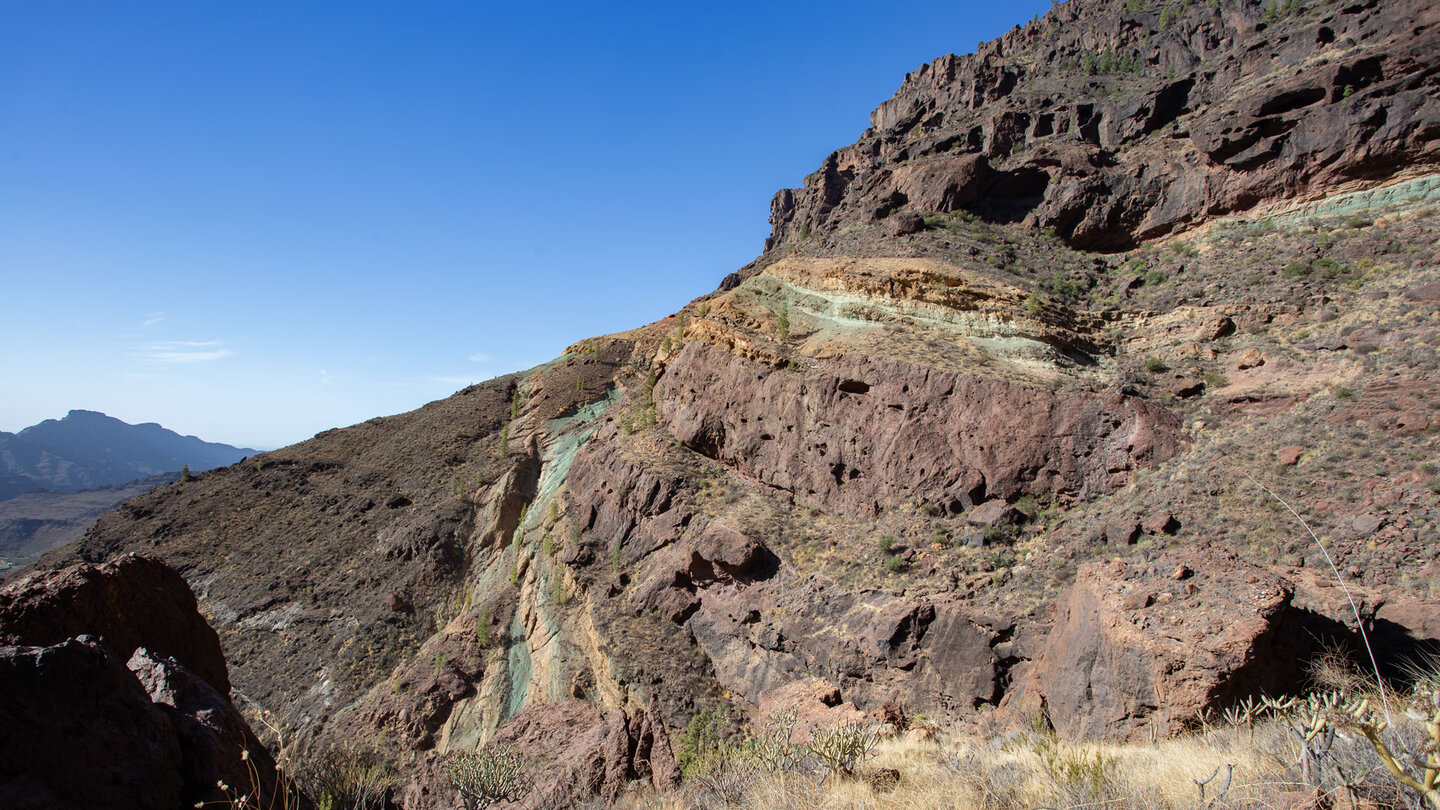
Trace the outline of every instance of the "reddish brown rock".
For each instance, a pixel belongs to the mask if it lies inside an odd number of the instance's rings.
[[[645,779],[661,790],[676,786],[680,776],[664,730],[643,707],[628,713],[615,709],[605,718],[590,704],[575,701],[530,705],[520,710],[497,730],[493,743],[514,747],[526,759],[535,790],[524,802],[527,807],[571,808],[586,805],[597,797],[610,804],[632,779]],[[432,774],[428,786],[412,785],[405,793],[416,797],[429,796],[446,789],[438,774]]]
[[[800,189],[784,190],[773,199],[767,252],[798,240],[803,228],[813,238],[900,214],[964,209],[993,220],[1032,222],[1083,248],[1122,248],[1270,200],[1304,196],[1362,178],[1383,178],[1440,160],[1440,110],[1425,80],[1440,49],[1439,10],[1427,0],[1398,0],[1377,13],[1367,4],[1329,8],[1315,15],[1267,18],[1261,4],[1233,8],[1196,4],[1184,7],[1157,37],[1159,11],[1092,0],[1061,6],[970,54],[944,56],[907,75],[899,91],[871,114],[871,127],[857,143],[833,153]],[[1100,51],[1133,55],[1139,66],[1119,91],[1116,77],[1087,74],[1072,67]]]
[[[1264,365],[1265,361],[1264,357],[1258,349],[1251,348],[1245,351],[1237,360],[1235,366],[1237,370],[1246,370],[1256,368]]]
[[[1167,555],[1150,566],[1095,562],[1081,566],[1074,585],[1058,599],[1055,624],[1043,648],[1006,699],[1003,710],[1016,720],[1028,717],[1043,703],[1057,730],[1089,738],[1122,739],[1178,733],[1206,709],[1241,696],[1262,692],[1279,695],[1299,681],[1306,645],[1291,604],[1293,585],[1268,571],[1221,552],[1190,552]],[[1184,585],[1156,571],[1192,571]],[[1161,598],[1148,610],[1136,610],[1157,589]]]
[[[51,645],[82,634],[96,634],[116,657],[125,661],[141,646],[155,654],[175,659],[227,697],[231,687],[218,636],[199,613],[196,599],[183,577],[162,563],[130,553],[101,565],[77,565],[58,571],[37,573],[13,583],[0,592],[0,644]]]
[[[941,372],[893,361],[849,356],[818,362],[813,372],[769,370],[701,341],[691,341],[674,360],[661,381],[661,412],[668,426],[685,445],[804,502],[841,514],[872,517],[907,502],[924,501],[956,515],[985,497],[1011,499],[1029,493],[1045,501],[1099,496],[1127,480],[1129,472],[1172,456],[1184,441],[1176,418],[1168,412],[1141,399],[1044,389],[991,378]],[[971,485],[969,473],[979,472],[982,487]]]
[[[1140,523],[1130,518],[1117,518],[1106,522],[1102,529],[1102,535],[1106,543],[1113,545],[1126,545],[1134,543],[1139,537],[1141,530]]]
[[[997,499],[980,504],[965,514],[965,518],[967,522],[977,526],[1001,526],[1012,525],[1018,522],[1021,514],[1012,506],[1003,500]]]
[[[15,810],[62,808],[180,808],[183,800],[182,750],[173,725],[123,663],[92,636],[47,646],[0,646],[0,805]]]
[[[1144,531],[1152,535],[1169,535],[1174,534],[1180,529],[1180,523],[1170,511],[1156,511],[1145,516],[1140,523]]]
[[[1440,302],[1440,281],[1435,281],[1405,290],[1404,297],[1411,301],[1425,303],[1432,303]]]
[[[1277,455],[1277,459],[1280,465],[1286,467],[1295,466],[1303,455],[1305,448],[1298,445],[1292,445],[1280,449]]]
[[[760,719],[765,719],[779,712],[794,710],[796,718],[792,731],[792,739],[797,742],[807,741],[817,731],[851,723],[865,724],[869,718],[852,703],[843,700],[840,689],[833,684],[818,678],[804,678],[761,694],[758,701]]]
[[[284,794],[279,788],[274,760],[256,737],[238,710],[205,681],[187,670],[172,658],[157,657],[142,648],[135,651],[126,666],[134,673],[154,704],[168,717],[175,731],[182,755],[180,765],[185,806],[224,804],[228,799],[217,783],[222,782],[255,798],[259,806],[279,806]]]
[[[0,749],[9,741],[22,744],[13,751],[0,751],[0,807],[175,807],[228,802],[222,780],[237,794],[248,792],[266,805],[275,795],[277,775],[275,764],[229,699],[225,664],[215,634],[197,611],[195,598],[179,574],[159,562],[129,554],[103,566],[81,565],[28,577],[0,591],[0,638],[30,646],[0,646]],[[191,671],[182,661],[194,662],[208,677]],[[151,646],[174,652],[164,657],[146,648]],[[67,632],[74,637],[52,641]]]

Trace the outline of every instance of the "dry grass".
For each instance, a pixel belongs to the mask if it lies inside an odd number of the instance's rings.
[[[1151,743],[1112,744],[1064,741],[1049,733],[1022,732],[991,739],[942,733],[937,739],[914,733],[881,742],[856,779],[823,778],[805,772],[759,775],[748,779],[728,802],[691,782],[675,793],[642,792],[625,797],[619,806],[636,810],[721,810],[984,810],[1137,808],[1141,810],[1254,809],[1292,806],[1300,796],[1324,797],[1328,807],[1409,808],[1418,797],[1407,794],[1385,773],[1373,751],[1358,737],[1338,738],[1326,756],[1326,768],[1314,784],[1305,784],[1296,764],[1299,749],[1293,736],[1274,718],[1253,723],[1226,723],[1188,736]],[[898,771],[901,780],[892,790],[876,790],[867,778],[884,768]],[[1203,797],[1198,782],[1208,780]]]

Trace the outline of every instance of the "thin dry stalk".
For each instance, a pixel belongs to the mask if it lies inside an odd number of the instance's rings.
[[[1286,501],[1248,472],[1241,473],[1286,508],[1307,532],[1322,553],[1336,580],[1344,591],[1357,623],[1357,627],[1371,663],[1383,708],[1388,722],[1393,724],[1383,678],[1367,632],[1353,595],[1344,580],[1327,548],[1299,513]]]

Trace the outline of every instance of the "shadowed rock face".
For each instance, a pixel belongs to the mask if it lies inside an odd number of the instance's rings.
[[[115,656],[124,660],[142,646],[156,655],[173,657],[227,698],[231,685],[217,634],[199,614],[196,599],[183,577],[161,562],[131,554],[100,565],[78,565],[63,570],[32,575],[0,591],[0,643],[49,645],[83,634],[96,635]]]
[[[0,777],[0,803],[9,808],[171,808],[182,806],[181,748],[173,726],[121,660],[104,648],[93,636],[48,646],[0,646]]]
[[[8,646],[0,646],[0,804],[8,808],[77,807],[156,808],[227,802],[227,795],[256,794],[264,802],[276,794],[276,765],[228,698],[227,670],[214,632],[197,613],[195,600],[183,578],[161,563],[132,554],[100,566],[82,565],[16,582],[0,592],[0,636]]]
[[[871,115],[871,127],[857,143],[836,152],[798,189],[781,191],[772,202],[770,252],[807,234],[824,234],[906,212],[970,210],[994,221],[1023,221],[1055,232],[1077,247],[1112,251],[1234,211],[1440,160],[1440,105],[1435,98],[1434,54],[1440,51],[1440,10],[1426,0],[1324,4],[1285,17],[1267,16],[1262,2],[1187,5],[1180,11],[1156,4],[1134,13],[1104,0],[1059,4],[1039,20],[963,56],[944,56],[908,75],[898,92]]]

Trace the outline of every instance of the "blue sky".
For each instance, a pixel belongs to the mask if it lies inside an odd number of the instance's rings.
[[[13,430],[82,407],[238,445],[271,448],[308,438],[315,432],[417,407],[470,383],[544,362],[580,338],[622,330],[668,315],[761,252],[772,193],[800,182],[829,152],[854,140],[907,72],[946,52],[964,52],[1047,9],[1051,3],[598,3],[494,4],[447,2],[28,2],[0,0],[0,340],[0,429]]]

